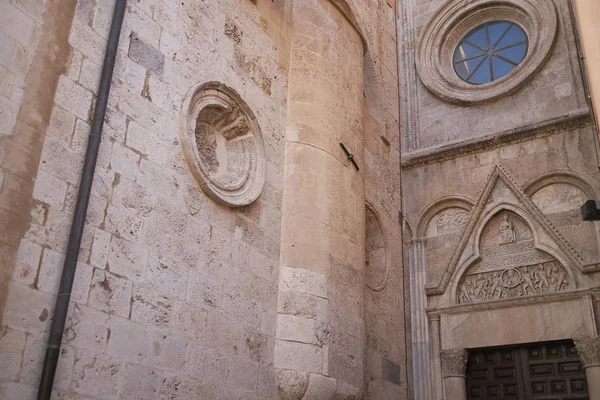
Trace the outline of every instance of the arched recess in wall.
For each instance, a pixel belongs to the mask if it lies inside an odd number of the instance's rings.
[[[510,204],[499,204],[488,211],[476,226],[473,235],[475,239],[472,246],[473,252],[456,269],[451,280],[452,284],[445,300],[446,305],[477,303],[563,291],[577,288],[577,280],[574,271],[569,266],[568,258],[557,249],[542,242],[533,219],[522,209]]]
[[[406,215],[402,214],[402,232],[402,260],[404,264],[403,270],[405,271],[405,278],[407,279],[404,286],[405,293],[411,293],[412,289],[414,286],[414,263],[415,259],[414,248],[415,239],[414,232],[414,225]],[[412,293],[411,295],[411,303],[412,301]]]
[[[383,290],[387,284],[389,276],[390,264],[387,241],[385,233],[378,214],[374,207],[367,202],[365,205],[365,217],[366,221],[365,226],[365,270],[366,276],[365,281],[368,288],[374,291],[378,292]]]
[[[587,195],[590,199],[598,197],[599,193],[598,189],[595,188],[591,180],[585,177],[570,171],[550,171],[542,174],[532,179],[523,185],[523,189],[526,194],[531,197],[537,192],[547,186],[553,184],[568,184],[577,187]]]
[[[461,234],[468,220],[469,213],[473,207],[474,201],[462,196],[446,196],[435,201],[425,208],[418,219],[417,228],[417,237],[421,245],[420,261],[416,267],[425,271],[426,285],[437,283],[441,277],[452,255],[454,249],[458,243]]]
[[[414,224],[409,217],[404,214],[402,214],[402,219],[403,223],[402,227],[403,231],[403,241],[407,243],[411,241],[416,238],[414,235],[415,230],[414,228]]]
[[[592,199],[598,199],[599,193],[591,180],[570,171],[552,171],[536,177],[524,185],[524,191],[542,212],[576,249],[581,255],[587,264],[597,263],[600,259],[600,224],[596,222],[588,222],[582,221],[579,208],[586,201]]]

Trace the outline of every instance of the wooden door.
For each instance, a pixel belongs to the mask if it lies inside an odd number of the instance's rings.
[[[578,355],[572,341],[540,343],[515,347],[489,348],[471,350],[467,369],[467,391],[469,400],[588,400],[587,387],[584,371]]]

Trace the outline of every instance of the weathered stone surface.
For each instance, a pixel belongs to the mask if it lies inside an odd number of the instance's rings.
[[[0,363],[0,377],[5,380],[17,380],[21,365],[23,350],[25,347],[25,334],[21,332],[5,329],[0,337],[0,350],[3,354],[2,360]]]
[[[300,372],[288,370],[280,370],[276,372],[279,396],[283,400],[298,400],[303,398],[308,388],[309,380],[309,374],[305,372]]]
[[[145,42],[143,38],[135,33],[131,33],[129,47],[128,56],[134,61],[145,67],[149,71],[159,76],[162,76],[164,69],[165,57],[161,52],[150,44]]]
[[[323,370],[323,363],[324,351],[321,347],[310,344],[299,343],[283,340],[277,340],[275,349],[274,360],[275,365],[281,369],[298,369],[296,370],[320,374]]]
[[[355,1],[303,1],[292,21],[291,2],[247,1],[180,2],[173,0],[128,2],[113,79],[53,396],[64,400],[135,399],[278,399],[349,399],[359,398],[363,393],[366,322],[377,332],[381,351],[399,354],[403,345],[400,278],[391,274],[379,299],[367,306],[364,296],[365,190],[380,217],[381,232],[396,234],[399,205],[399,156],[395,8],[383,1],[370,5]],[[0,398],[34,398],[71,224],[114,3],[88,0],[62,2],[19,0],[0,5],[0,275],[0,313],[4,333],[0,336]],[[182,157],[182,103],[190,89],[214,81],[236,95],[217,112],[206,106],[194,121],[194,146],[205,161],[213,183],[253,200],[252,204],[235,210],[207,199]],[[340,150],[340,140],[354,153],[361,170],[356,172]],[[399,258],[399,237],[390,237],[389,260]],[[258,176],[260,197],[250,191],[246,174]],[[293,50],[303,31],[314,37]],[[368,112],[372,123],[368,134],[362,121]],[[567,86],[556,90],[567,95]]]
[[[384,380],[391,382],[395,384],[401,384],[401,373],[402,369],[401,365],[390,360],[383,356],[382,361],[382,375]]]

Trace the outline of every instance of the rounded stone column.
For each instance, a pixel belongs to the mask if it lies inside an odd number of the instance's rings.
[[[589,398],[591,400],[600,400],[600,337],[594,337],[592,338],[585,338],[575,339],[574,342],[578,353],[580,357],[586,374]]]
[[[441,347],[440,336],[440,315],[429,315],[429,324],[431,332],[431,341],[432,361],[431,359],[433,382],[429,384],[433,386],[434,397],[437,400],[444,400],[443,391],[443,380],[440,356]]]
[[[464,349],[454,349],[452,350],[442,350],[440,353],[442,373],[444,380],[445,400],[467,400],[466,377],[466,370],[468,358],[468,352]]]
[[[365,200],[363,175],[349,161],[340,146],[341,142],[353,153],[359,166],[363,166],[363,40],[337,1],[317,0],[293,0],[292,5],[292,30],[286,134],[278,308],[274,363],[280,396],[284,400],[325,400],[335,398],[353,399],[362,397],[365,342],[363,308],[365,249]]]

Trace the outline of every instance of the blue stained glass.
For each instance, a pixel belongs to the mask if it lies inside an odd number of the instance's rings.
[[[467,39],[469,44],[473,45],[481,50],[487,48],[488,46],[486,34],[485,26],[481,26],[473,30]]]
[[[457,51],[455,54],[455,62],[467,60],[473,57],[482,56],[481,50],[466,43],[462,43],[457,49]]]
[[[496,22],[492,22],[488,23],[488,31],[491,38],[500,38],[503,37],[508,30],[511,26],[511,23],[504,21],[498,21]],[[494,41],[490,44],[497,44],[498,39],[495,40],[497,41]]]
[[[484,56],[481,55],[477,57],[466,61],[463,61],[455,65],[456,70],[463,74],[469,75],[470,73],[476,69],[478,65],[484,61]]]
[[[526,57],[528,49],[528,39],[524,30],[518,24],[508,21],[501,20],[488,22],[480,25],[465,35],[454,52],[453,61],[455,71],[460,78],[469,83],[477,85],[491,82],[505,76],[514,70]]]
[[[517,25],[513,24],[509,30],[506,34],[499,42],[496,47],[501,48],[512,44],[521,42],[526,41],[526,36],[523,30]]]
[[[493,67],[495,75],[503,76],[509,73],[514,69],[513,65],[504,61],[503,60],[493,56],[492,61]]]
[[[502,57],[512,61],[517,64],[522,60],[523,60],[526,54],[527,50],[527,44],[523,42],[523,44],[502,50],[497,51],[496,53],[498,57]]]
[[[483,62],[471,75],[471,79],[472,83],[477,84],[482,84],[491,81],[490,58],[486,57]]]

